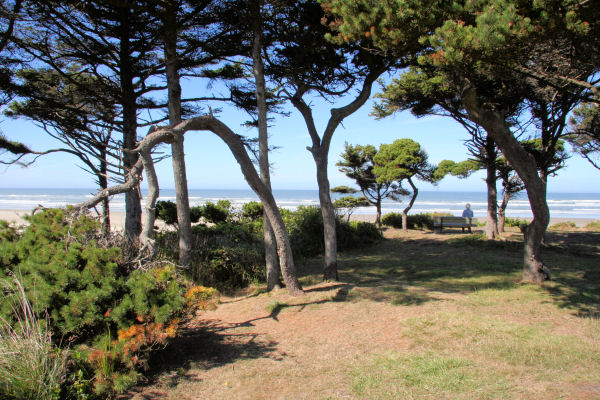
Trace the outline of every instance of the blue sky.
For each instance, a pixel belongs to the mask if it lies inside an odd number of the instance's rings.
[[[468,157],[463,141],[468,138],[466,131],[449,118],[431,117],[417,119],[407,112],[382,120],[376,120],[368,115],[374,102],[369,101],[365,106],[344,121],[335,134],[331,145],[329,175],[331,186],[352,185],[352,181],[339,172],[335,166],[347,140],[350,144],[372,144],[377,146],[383,143],[390,143],[399,138],[410,138],[420,143],[429,155],[430,162],[436,163],[444,159],[459,161]],[[271,155],[273,188],[278,189],[316,189],[316,171],[311,155],[306,149],[311,143],[303,120],[297,111],[288,106],[292,114],[288,117],[278,117],[270,127],[271,145],[279,147]],[[189,187],[195,189],[244,189],[248,187],[235,160],[223,142],[211,132],[188,132],[185,141],[187,170]],[[29,168],[0,166],[0,188],[94,188],[93,177],[76,166],[78,162],[74,157],[62,154],[51,154],[41,158]],[[548,192],[574,192],[583,193],[600,192],[600,172],[580,157],[574,154],[557,176],[550,179]],[[39,151],[56,145],[42,130],[25,120],[13,120],[5,117],[0,123],[0,128],[8,138],[21,141]],[[485,191],[484,174],[480,172],[466,179],[448,177],[436,186],[422,182],[418,185],[421,190],[460,191]],[[256,132],[240,125],[247,119],[246,115],[236,110],[225,108],[219,117],[240,135],[256,136]],[[331,107],[345,104],[344,99],[333,105],[314,99],[313,104],[317,126],[320,131],[325,127]],[[171,162],[167,159],[156,166],[161,188],[173,188]]]

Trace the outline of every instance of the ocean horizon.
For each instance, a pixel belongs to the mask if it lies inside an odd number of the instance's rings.
[[[0,188],[0,210],[30,210],[40,205],[48,208],[63,207],[68,204],[75,204],[90,198],[96,191],[92,189],[62,189],[58,188],[48,189]],[[442,212],[460,216],[466,202],[470,203],[476,217],[481,218],[486,217],[487,197],[486,192],[460,191],[420,191],[416,201],[411,210],[411,214],[435,212]],[[575,218],[600,219],[600,193],[548,193],[547,198],[551,216],[555,218]],[[189,189],[190,205],[201,205],[208,201],[215,202],[222,199],[230,200],[234,209],[240,209],[243,204],[253,200],[257,202],[258,198],[251,189]],[[318,190],[273,190],[274,195],[279,208],[294,209],[300,206],[319,206]],[[508,203],[507,217],[533,217],[524,191]],[[385,200],[382,205],[382,213],[399,212],[407,205],[408,197],[402,202]],[[124,194],[111,197],[111,211],[124,211]],[[171,189],[161,189],[159,200],[175,201],[175,191]],[[355,210],[355,214],[375,214],[375,207],[366,207]],[[143,197],[148,192],[142,190]]]

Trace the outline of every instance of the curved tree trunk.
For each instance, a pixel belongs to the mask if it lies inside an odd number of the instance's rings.
[[[328,157],[327,152],[323,151],[313,151],[312,153],[317,167],[317,179],[319,191],[319,197],[324,228],[324,244],[325,248],[323,278],[325,280],[338,280],[337,261],[337,247],[336,224],[335,212],[330,195],[330,187],[327,173]]]
[[[185,132],[189,130],[208,130],[216,134],[227,144],[239,165],[246,180],[263,204],[264,210],[271,223],[277,243],[277,248],[283,280],[290,294],[297,295],[304,293],[298,280],[290,243],[286,228],[276,203],[270,190],[264,185],[255,169],[253,164],[245,149],[244,145],[240,138],[224,124],[212,116],[198,117],[187,120],[178,125],[177,131]]]
[[[259,147],[259,162],[260,176],[261,180],[267,189],[271,191],[268,137],[267,120],[266,87],[263,62],[261,53],[262,49],[262,1],[259,0],[255,6],[254,31],[254,37],[252,54],[253,62],[253,74],[255,79],[258,115]],[[279,263],[275,235],[270,221],[266,214],[263,217],[263,237],[265,252],[265,262],[266,270],[267,290],[271,290],[280,287],[279,276]]]
[[[171,143],[175,138],[193,130],[211,131],[221,138],[227,145],[238,163],[247,182],[263,203],[265,212],[272,223],[277,243],[278,253],[281,263],[281,270],[284,281],[290,294],[295,295],[303,294],[302,288],[298,280],[288,235],[284,224],[272,194],[263,184],[252,162],[245,149],[243,141],[226,125],[212,116],[212,115],[185,120],[175,127],[159,129],[148,134],[140,143],[134,151],[139,152],[152,148],[159,143]],[[141,159],[131,169],[125,183],[101,192],[88,201],[78,204],[76,208],[81,209],[93,207],[101,201],[102,197],[122,193],[139,184],[143,167]]]
[[[487,200],[487,202],[486,236],[489,241],[495,239],[498,234],[497,205],[496,162],[495,164],[497,153],[495,143],[490,137],[487,137],[485,145],[486,157],[487,161],[486,166],[486,170]]]
[[[192,245],[193,239],[192,235],[190,210],[185,162],[184,141],[184,135],[175,138],[171,145],[177,213],[179,244],[179,264],[186,266],[190,264],[192,255]],[[180,81],[178,67],[177,42],[177,7],[168,1],[163,19],[164,27],[164,48],[168,94],[169,121],[172,127],[181,122],[182,117]]]
[[[143,228],[139,238],[140,243],[139,258],[141,259],[147,251],[147,258],[152,259],[156,252],[156,246],[154,238],[154,224],[156,216],[156,202],[159,196],[159,188],[158,179],[155,171],[154,164],[150,150],[140,150],[140,155],[144,169],[146,173],[148,188],[148,194],[146,200]]]
[[[535,160],[519,143],[510,130],[509,126],[500,112],[484,109],[480,106],[475,89],[469,89],[463,96],[462,100],[471,120],[482,126],[495,141],[524,183],[534,217],[531,223],[524,231],[524,260],[523,281],[538,284],[550,278],[550,273],[541,258],[541,243],[550,218],[549,210],[546,200],[546,186],[538,174],[537,167]]]
[[[407,217],[408,213],[414,204],[418,195],[418,189],[414,184],[411,178],[410,177],[406,179],[409,183],[413,191],[413,194],[410,201],[408,205],[402,212],[402,217],[403,231],[407,232],[408,228],[408,224]]]

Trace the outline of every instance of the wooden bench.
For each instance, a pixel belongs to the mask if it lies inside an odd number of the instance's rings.
[[[434,216],[434,230],[441,232],[444,227],[455,227],[464,228],[469,228],[477,226],[475,218],[462,217],[448,216]]]

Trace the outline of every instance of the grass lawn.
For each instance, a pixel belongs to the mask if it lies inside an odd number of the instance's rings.
[[[384,242],[371,248],[341,255],[339,260],[340,282],[320,283],[320,260],[312,260],[299,267],[307,296],[291,297],[283,290],[264,294],[258,287],[233,296],[224,296],[218,309],[192,318],[180,338],[153,359],[151,382],[123,397],[139,399],[527,399],[600,399],[600,234],[591,232],[549,232],[543,255],[553,274],[553,280],[542,287],[520,284],[522,251],[519,235],[515,233],[506,242],[487,242],[478,234],[388,231]]]

